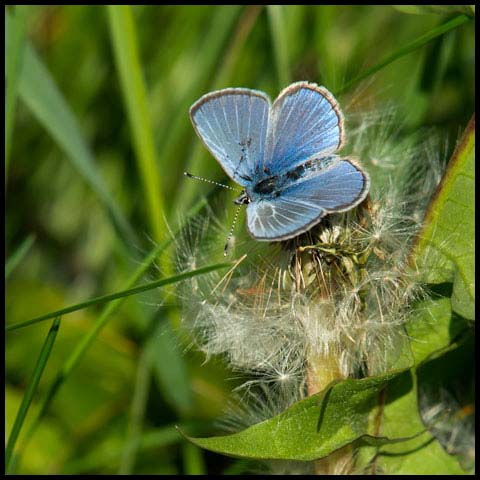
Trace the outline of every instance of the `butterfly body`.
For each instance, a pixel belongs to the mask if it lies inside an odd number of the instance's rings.
[[[272,105],[268,97],[262,92],[248,89],[232,88],[210,93],[200,98],[190,109],[191,118],[196,132],[229,176],[245,189],[234,203],[247,205],[247,229],[254,239],[274,241],[291,238],[309,229],[328,213],[345,211],[359,204],[367,195],[369,187],[369,176],[352,160],[343,158],[336,154],[344,140],[342,114],[333,96],[324,88],[308,82],[297,82],[283,90]]]

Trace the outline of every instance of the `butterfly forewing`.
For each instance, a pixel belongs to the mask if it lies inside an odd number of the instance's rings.
[[[191,107],[190,112],[191,119],[197,133],[228,175],[235,181],[243,186],[250,184],[256,168],[258,169],[263,162],[264,152],[270,105],[270,100],[264,93],[249,89],[232,88],[210,93],[203,96]]]
[[[341,147],[343,140],[343,118],[336,101],[330,92],[325,88],[306,82],[297,82],[284,89],[277,98],[272,106],[267,136],[267,144],[264,165],[272,174],[281,173],[298,165],[313,156],[326,155],[334,152]]]

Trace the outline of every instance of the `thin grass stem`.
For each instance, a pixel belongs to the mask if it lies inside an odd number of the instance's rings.
[[[5,451],[6,473],[12,473],[14,458],[13,454],[16,442],[20,433],[22,427],[35,393],[43,372],[47,363],[59,329],[61,317],[57,317],[52,323],[52,325],[48,333],[39,356],[31,379],[28,384],[10,434]]]

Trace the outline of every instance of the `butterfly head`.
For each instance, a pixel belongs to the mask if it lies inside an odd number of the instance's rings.
[[[251,200],[245,190],[243,190],[239,196],[234,200],[234,203],[238,205],[245,205],[249,204]]]

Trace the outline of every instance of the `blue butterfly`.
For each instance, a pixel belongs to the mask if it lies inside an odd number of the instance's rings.
[[[239,204],[247,204],[247,229],[254,239],[264,241],[277,241],[292,238],[308,230],[322,219],[326,214],[346,211],[354,207],[364,200],[369,190],[369,177],[355,162],[335,154],[344,144],[344,121],[338,103],[328,90],[313,83],[298,82],[284,88],[272,105],[268,96],[260,91],[244,88],[229,88],[208,93],[190,107],[190,117],[197,134],[231,179],[245,188],[235,202]]]

